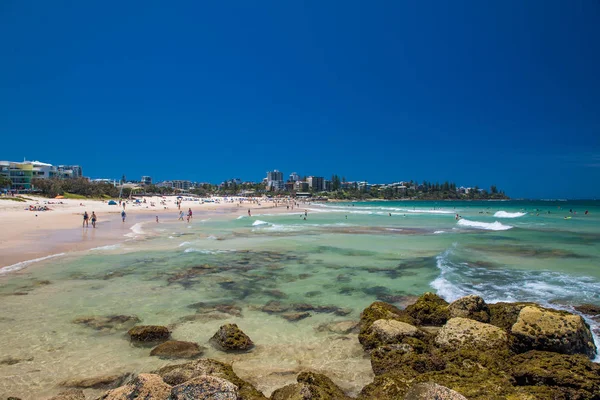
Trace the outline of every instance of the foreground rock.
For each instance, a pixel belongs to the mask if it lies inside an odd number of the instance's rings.
[[[451,389],[431,382],[412,385],[404,397],[404,400],[467,400],[464,396]]]
[[[567,312],[547,309],[535,306],[526,306],[520,312],[516,323],[512,326],[511,331],[514,338],[513,346],[518,353],[530,350],[543,350],[566,354],[584,354],[591,358],[595,357],[596,349],[589,327],[581,316],[571,314]]]
[[[296,384],[292,384],[276,390],[271,394],[271,400],[314,400],[318,399],[329,400],[350,400],[350,397],[346,396],[342,390],[325,375],[313,372],[303,372],[298,375]]]
[[[110,391],[101,396],[98,400],[117,400],[140,399],[149,399],[160,400],[167,399],[171,392],[171,386],[165,383],[159,375],[151,374],[140,374],[128,384]]]
[[[404,322],[393,320],[381,319],[376,321],[363,333],[359,335],[359,340],[365,350],[369,350],[386,344],[392,344],[401,343],[403,339],[408,337],[415,338],[420,338],[425,336],[424,333],[414,326]]]
[[[59,393],[58,395],[53,397],[47,400],[85,400],[86,398],[84,393],[83,390],[79,389],[70,389]]]
[[[205,349],[197,344],[192,342],[178,341],[167,341],[155,347],[150,353],[151,356],[157,356],[163,358],[195,358],[201,356]]]
[[[490,311],[488,306],[480,296],[470,295],[461,298],[455,301],[448,306],[449,316],[451,318],[461,317],[462,318],[467,318],[486,323],[490,322]]]
[[[442,326],[449,318],[448,303],[443,299],[435,294],[428,292],[418,298],[414,304],[408,306],[405,311],[414,319],[416,325],[425,325]]]
[[[87,378],[77,378],[64,381],[59,384],[60,386],[86,389],[88,388],[99,389],[103,389],[114,388],[120,386],[129,376],[129,374],[124,374],[122,375],[106,375]]]
[[[233,371],[230,365],[211,359],[200,359],[188,363],[166,366],[154,372],[158,375],[161,376],[165,383],[174,386],[179,385],[194,378],[206,375],[214,376],[225,379],[238,387],[239,397],[245,400],[266,400],[267,398],[253,386],[249,383],[239,378]]]
[[[170,336],[170,332],[168,328],[163,326],[147,325],[140,326],[136,326],[130,329],[128,333],[132,341],[137,342],[157,342],[164,341],[168,340]]]
[[[211,339],[211,342],[219,349],[225,351],[248,351],[254,347],[252,340],[235,324],[227,324],[220,327],[219,329]]]
[[[394,320],[404,322],[413,325],[415,324],[415,320],[403,310],[400,309],[390,304],[378,301],[373,303],[361,312],[359,328],[361,334],[364,334],[375,321],[383,319],[386,320]]]
[[[198,377],[194,378],[172,388],[169,400],[216,400],[238,400],[238,387],[231,382],[222,378],[208,375]]]
[[[435,343],[440,347],[448,349],[465,348],[465,349],[488,350],[508,348],[508,337],[505,331],[495,326],[466,318],[452,318],[441,329],[435,339]]]

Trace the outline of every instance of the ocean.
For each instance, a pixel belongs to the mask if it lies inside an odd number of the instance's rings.
[[[358,343],[356,333],[347,333],[338,322],[357,321],[362,310],[376,299],[404,306],[426,291],[433,291],[450,302],[467,294],[479,294],[488,302],[529,301],[572,311],[572,306],[584,303],[600,305],[600,201],[548,201],[481,201],[313,203],[279,213],[255,210],[253,217],[227,214],[207,217],[196,211],[193,222],[137,223],[121,244],[21,263],[0,270],[0,329],[3,334],[0,351],[6,362],[0,361],[0,395],[34,399],[58,393],[58,383],[67,379],[128,372],[147,372],[172,362],[149,356],[149,348],[131,346],[123,329],[74,323],[75,319],[116,315],[136,316],[142,323],[170,326],[174,339],[196,342],[207,347],[204,356],[232,363],[236,372],[268,395],[273,389],[294,382],[296,373],[307,368],[325,373],[352,395],[373,379],[370,362]],[[257,345],[249,354],[224,354],[207,343],[221,324],[235,322]],[[265,305],[286,309],[296,304],[309,304],[313,309],[306,318],[293,322],[269,312]],[[588,319],[599,345],[600,323]]]

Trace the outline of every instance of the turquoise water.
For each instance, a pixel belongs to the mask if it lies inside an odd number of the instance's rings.
[[[309,368],[324,372],[352,394],[372,380],[370,364],[357,342],[356,333],[344,333],[332,328],[333,323],[358,320],[360,311],[377,299],[404,306],[424,291],[434,291],[450,301],[469,293],[481,294],[487,301],[533,301],[567,309],[581,303],[600,304],[600,202],[498,201],[490,202],[386,202],[307,204],[293,210],[255,210],[253,217],[233,215],[204,217],[196,211],[194,223],[137,224],[125,243],[49,259],[0,277],[0,328],[3,333],[0,354],[24,361],[10,365],[0,363],[0,395],[38,398],[56,393],[60,380],[111,373],[150,371],[169,362],[148,356],[149,350],[131,346],[122,330],[99,331],[72,322],[81,316],[135,315],[145,324],[169,325],[175,339],[195,341],[207,347],[206,356],[233,363],[236,372],[268,394],[275,388],[293,382],[297,371]],[[251,353],[230,355],[214,349],[207,342],[220,325],[234,321],[258,344]],[[269,301],[278,301],[283,308],[302,303],[324,307],[296,323],[262,310]],[[218,312],[217,304],[235,305],[241,311],[235,315]],[[599,324],[588,320],[597,334]],[[200,309],[193,304],[205,303]]]

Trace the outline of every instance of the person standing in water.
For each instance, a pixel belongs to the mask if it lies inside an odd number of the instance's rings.
[[[126,218],[126,214],[124,210],[121,212],[122,222],[124,223]]]
[[[89,226],[89,216],[86,210],[83,215],[83,227]]]
[[[93,228],[96,228],[96,223],[97,219],[96,215],[94,211],[92,211],[91,218]]]

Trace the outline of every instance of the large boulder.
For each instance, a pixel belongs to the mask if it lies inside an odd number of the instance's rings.
[[[401,343],[403,339],[407,337],[420,338],[425,336],[424,333],[414,326],[407,323],[395,320],[385,319],[381,319],[372,323],[370,327],[363,333],[359,334],[359,340],[366,351],[386,344],[392,344]]]
[[[247,400],[266,400],[265,396],[249,383],[239,378],[234,372],[230,365],[211,359],[201,359],[190,362],[181,364],[165,366],[154,373],[160,375],[165,382],[170,385],[179,385],[196,377],[207,375],[219,377],[233,383],[238,387],[240,398]]]
[[[509,331],[516,322],[520,312],[525,307],[531,305],[536,305],[533,303],[510,303],[500,302],[500,303],[489,304],[490,315],[490,319],[489,323],[493,325]]]
[[[566,354],[583,354],[591,358],[595,357],[596,349],[590,329],[581,316],[576,315],[563,311],[547,309],[537,306],[526,306],[520,312],[516,322],[512,327],[513,347],[516,352],[524,352],[530,350],[540,350]]]
[[[170,336],[170,332],[168,328],[163,326],[151,325],[140,325],[132,328],[127,332],[133,342],[159,342],[168,340]]]
[[[562,391],[572,391],[570,398],[592,399],[600,399],[600,365],[592,362],[583,355],[567,355],[541,351],[530,351],[513,357],[511,361],[513,366],[511,373],[517,386],[546,386],[558,388]]]
[[[84,393],[83,390],[79,389],[68,389],[70,390],[63,391],[61,392],[57,395],[47,400],[85,400],[86,398]]]
[[[384,302],[376,301],[363,310],[360,317],[360,324],[359,322],[360,333],[365,333],[370,326],[376,321],[381,319],[390,320],[394,320],[409,323],[407,324],[415,325],[415,320],[404,311],[390,304]]]
[[[458,299],[450,304],[448,308],[450,318],[460,317],[472,319],[480,322],[489,323],[490,321],[490,311],[488,306],[480,296],[470,295]]]
[[[220,327],[219,329],[211,339],[211,342],[219,349],[225,351],[248,351],[254,347],[252,340],[235,324],[227,324]]]
[[[415,321],[416,325],[428,325],[439,326],[444,325],[449,318],[448,303],[443,299],[435,294],[428,292],[418,298],[414,304],[408,306],[405,310]]]
[[[457,392],[448,388],[429,381],[428,383],[423,383],[412,385],[404,397],[404,400],[468,400],[464,396]]]
[[[201,356],[205,349],[197,344],[192,342],[176,341],[171,340],[163,343],[155,347],[150,353],[151,356],[157,356],[163,358],[195,358]]]
[[[466,318],[452,318],[441,329],[435,339],[436,345],[442,348],[454,350],[464,348],[482,350],[495,350],[503,348],[508,348],[508,337],[505,331],[495,326]]]
[[[276,390],[271,394],[271,400],[315,400],[319,399],[326,400],[350,400],[350,397],[346,396],[342,390],[325,375],[313,372],[303,372],[298,375],[296,384],[292,384]]]
[[[165,383],[160,376],[153,374],[140,374],[126,385],[109,391],[99,398],[98,400],[118,400],[143,399],[164,400],[168,398],[171,392],[171,386]]]
[[[171,393],[167,400],[238,400],[238,387],[229,381],[215,376],[206,375],[194,378],[172,388]]]

